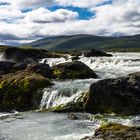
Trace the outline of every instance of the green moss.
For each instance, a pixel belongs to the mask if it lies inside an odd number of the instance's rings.
[[[100,126],[102,127],[98,128],[103,132],[106,131],[110,131],[108,130],[115,132],[121,131],[120,132],[125,130],[129,128],[130,128],[132,127],[122,125],[120,124],[108,123],[110,124],[104,124]]]
[[[52,83],[47,79],[38,74],[32,74],[24,73],[20,72],[22,73],[10,74],[6,75],[1,79],[0,80],[0,111],[1,109],[6,110],[16,109],[19,110],[27,110],[31,108],[32,108],[32,104],[39,101],[40,97],[41,99],[40,93],[37,93],[37,91],[38,89],[46,87],[52,85]]]
[[[53,76],[57,78],[60,78],[62,73],[63,72],[58,69],[53,69]]]

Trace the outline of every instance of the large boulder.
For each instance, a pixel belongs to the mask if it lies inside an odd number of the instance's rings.
[[[46,78],[45,78],[39,74],[31,73],[33,74],[23,71],[17,71],[19,72],[3,75],[0,79],[0,111],[10,111],[14,109],[20,111],[24,111],[33,109],[37,109],[40,103],[41,97],[42,99],[42,92],[38,92],[41,90],[45,87],[51,86],[53,84]]]
[[[77,61],[72,61],[74,62],[68,62],[56,65],[52,67],[53,69],[54,77],[61,79],[82,79],[93,78],[97,78],[97,76],[94,71],[89,68],[88,66],[81,62]]]
[[[114,79],[107,79],[96,82],[91,85],[89,93],[87,94],[87,98],[84,106],[84,110],[88,112],[95,113],[114,113],[127,115],[132,114],[139,114],[140,112],[140,73],[136,73],[125,77],[122,77]]]
[[[85,52],[84,51],[84,56],[87,57],[104,57],[102,56],[110,57],[113,55],[109,54],[108,54],[104,52],[97,50],[93,50]]]

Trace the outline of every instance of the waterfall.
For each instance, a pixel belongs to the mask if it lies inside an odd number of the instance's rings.
[[[0,61],[5,61],[6,60],[4,54],[2,52],[0,55]]]
[[[40,106],[40,110],[48,109],[51,108],[56,107],[62,105],[66,105],[68,103],[72,103],[77,102],[77,101],[81,95],[83,93],[88,91],[90,86],[95,80],[91,79],[86,79],[88,80],[75,80],[59,82],[55,82],[55,85],[51,88],[45,88],[43,91],[43,95]]]

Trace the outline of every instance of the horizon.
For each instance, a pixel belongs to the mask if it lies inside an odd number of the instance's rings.
[[[26,0],[22,0],[18,1],[14,0],[0,0],[0,45],[9,45],[13,46],[31,42],[42,38],[54,36],[76,35],[83,34],[101,36],[129,36],[136,35],[140,34],[140,11],[139,4],[140,6],[140,1],[136,0],[124,0],[123,2],[120,0],[84,0],[86,1],[78,0],[34,0],[30,1]]]

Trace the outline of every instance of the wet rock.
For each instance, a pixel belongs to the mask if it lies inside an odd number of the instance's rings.
[[[79,56],[74,56],[70,59],[72,59],[72,61],[76,61],[80,59]]]
[[[137,73],[124,77],[122,77],[114,79],[109,79],[101,80],[91,85],[89,93],[87,94],[87,98],[85,102],[84,109],[86,111],[92,113],[114,113],[124,115],[139,114],[140,112],[140,73],[135,74]]]
[[[81,62],[77,61],[72,61],[74,62],[68,62],[56,65],[51,68],[53,68],[54,76],[55,77],[59,79],[82,79],[93,78],[97,78],[97,76],[94,71],[89,68],[88,66]]]
[[[51,67],[47,64],[46,64],[32,63],[30,64],[28,64],[26,68],[26,72],[27,71],[31,73],[36,73],[40,74],[45,77],[48,78],[53,78],[53,71]]]
[[[44,77],[39,74],[32,73],[32,74],[25,71],[19,71],[17,72],[4,75],[0,78],[0,111],[10,111],[16,109],[14,110],[20,111],[24,111],[33,109],[37,109],[40,103],[40,101],[42,97],[42,92],[38,92],[41,90],[45,87],[51,86],[52,85],[51,81]]]
[[[13,65],[13,69],[12,67],[13,71],[24,70],[25,70],[28,64],[29,63],[15,63],[17,64]]]
[[[0,61],[0,74],[4,74],[8,73],[12,70],[13,66],[15,63],[6,61]]]
[[[84,55],[86,57],[103,57],[101,56],[111,57],[113,55],[109,54],[108,54],[104,52],[97,50],[90,50],[92,51],[85,52]]]
[[[69,119],[73,120],[77,120],[79,118],[73,113],[69,113],[68,116]]]
[[[132,127],[126,126],[119,124],[111,124],[113,123],[105,125],[104,125],[100,127],[100,128],[96,130],[94,136],[97,138],[99,138],[107,140],[136,140],[140,139],[140,127]]]

